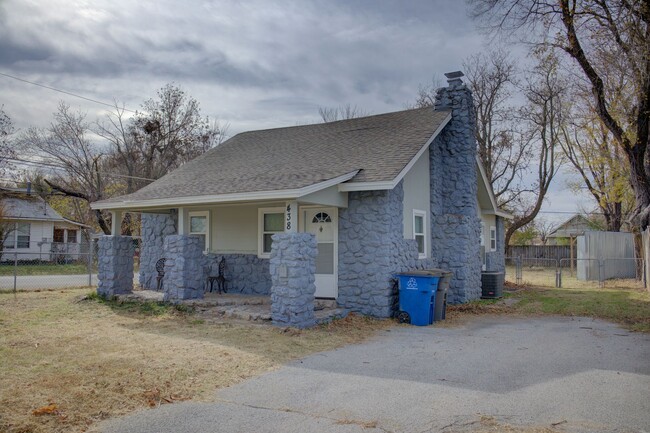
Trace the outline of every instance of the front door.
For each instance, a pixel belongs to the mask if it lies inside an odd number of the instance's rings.
[[[316,289],[315,296],[319,298],[336,298],[338,294],[337,278],[338,256],[338,247],[337,243],[338,231],[338,208],[314,208],[303,210],[304,231],[315,235],[318,245],[318,254],[316,258],[316,268],[315,281]]]

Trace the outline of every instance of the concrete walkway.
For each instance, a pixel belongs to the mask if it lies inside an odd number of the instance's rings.
[[[494,417],[497,422],[514,425],[543,426],[565,432],[650,432],[650,336],[628,332],[613,324],[585,318],[554,318],[518,319],[503,317],[479,317],[457,328],[436,328],[398,327],[385,332],[373,341],[311,356],[270,373],[218,392],[216,403],[189,402],[164,406],[106,422],[99,427],[104,433],[215,432],[448,432],[471,431],[479,427],[480,416]]]

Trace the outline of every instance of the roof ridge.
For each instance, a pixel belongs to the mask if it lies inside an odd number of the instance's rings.
[[[412,108],[384,113],[375,114],[347,119],[343,119],[327,122],[312,123],[300,125],[286,126],[252,130],[244,131],[237,134],[231,138],[241,135],[271,131],[277,131],[285,129],[294,129],[312,127],[316,126],[337,125],[347,122],[356,122],[367,119],[382,117],[386,117],[400,113],[405,113],[409,112],[431,110],[433,111],[446,112],[451,110],[436,110],[432,107],[421,107],[417,108]]]

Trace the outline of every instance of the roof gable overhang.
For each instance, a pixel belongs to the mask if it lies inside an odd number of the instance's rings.
[[[404,177],[411,169],[417,161],[429,147],[435,139],[442,131],[452,118],[451,111],[440,124],[432,135],[409,162],[393,180],[380,182],[355,182],[341,183],[338,187],[341,192],[363,191],[380,190],[391,190],[395,188]]]
[[[513,215],[500,209],[499,210],[493,190],[487,176],[485,169],[478,155],[475,158],[479,175],[478,178],[478,195],[481,212],[488,215],[494,215],[508,219],[514,219]]]

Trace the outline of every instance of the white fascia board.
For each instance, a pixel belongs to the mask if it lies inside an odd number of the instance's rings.
[[[234,203],[238,202],[268,200],[274,200],[297,199],[301,197],[341,183],[351,179],[358,173],[358,169],[354,171],[319,183],[317,183],[302,188],[286,190],[258,191],[252,192],[212,195],[156,199],[132,201],[110,202],[106,203],[98,202],[91,204],[91,209],[104,209],[108,210],[127,209],[133,210],[160,207],[174,207],[196,205],[203,205],[230,202]]]
[[[37,218],[31,217],[20,217],[8,216],[4,218],[9,221],[11,220],[22,221],[27,221],[48,222],[66,222],[66,220],[64,219],[41,218],[35,217]]]
[[[514,215],[511,214],[497,209],[496,211],[491,209],[489,210],[481,210],[481,213],[487,215],[494,215],[507,219],[514,219]]]
[[[77,222],[64,218],[63,217],[63,221],[73,225],[76,225],[82,227],[89,228],[92,226]]]
[[[381,190],[390,190],[396,187],[398,184],[410,170],[448,123],[452,117],[451,113],[448,114],[424,145],[420,149],[416,154],[401,171],[393,181],[367,182],[361,182],[345,183],[339,184],[339,191],[343,192],[358,191]]]
[[[499,209],[494,194],[492,187],[488,180],[486,171],[480,158],[477,154],[476,157],[476,163],[482,180],[488,193],[493,210],[483,212],[486,214],[491,214],[499,216],[508,219],[514,219],[513,215],[507,212],[503,211]]]

